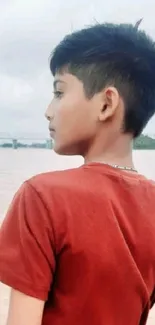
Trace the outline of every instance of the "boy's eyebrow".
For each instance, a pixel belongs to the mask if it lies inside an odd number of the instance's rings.
[[[65,82],[59,79],[56,79],[53,83],[53,88],[55,89],[58,83],[65,83]]]

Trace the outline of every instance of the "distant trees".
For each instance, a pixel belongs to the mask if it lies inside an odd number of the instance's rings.
[[[150,137],[145,135],[141,135],[140,137],[135,140],[134,145],[134,149],[135,149],[139,150],[138,149],[144,150],[146,149],[151,150],[155,150],[155,139],[150,138]]]

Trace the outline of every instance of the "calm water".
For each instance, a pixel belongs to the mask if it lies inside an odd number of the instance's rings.
[[[63,169],[74,167],[81,165],[83,161],[81,157],[61,157],[55,154],[53,151],[41,149],[21,149],[17,150],[7,149],[0,149],[0,219],[2,219],[6,211],[14,193],[18,188],[23,181],[28,178],[38,173],[54,170]],[[155,151],[135,151],[134,156],[135,164],[140,173],[145,175],[150,178],[155,179]]]

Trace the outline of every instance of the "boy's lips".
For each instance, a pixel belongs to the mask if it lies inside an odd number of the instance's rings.
[[[53,138],[55,133],[55,129],[51,127],[49,127],[50,136]]]

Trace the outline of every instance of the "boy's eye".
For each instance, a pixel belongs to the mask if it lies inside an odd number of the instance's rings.
[[[63,93],[60,91],[54,91],[54,97],[57,98],[61,98]]]

